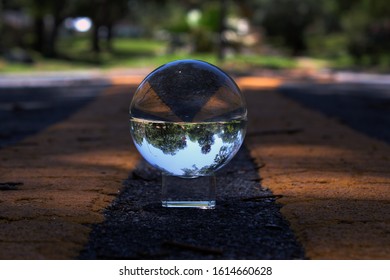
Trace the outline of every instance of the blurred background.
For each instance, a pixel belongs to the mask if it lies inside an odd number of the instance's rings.
[[[390,68],[390,6],[388,0],[212,0],[208,1],[190,0],[0,0],[0,72],[19,72],[35,70],[43,71],[98,68],[103,69],[149,66],[156,66],[171,60],[190,57],[204,60],[238,70],[259,67],[275,69],[286,69],[299,67],[360,70],[380,72],[388,72]]]

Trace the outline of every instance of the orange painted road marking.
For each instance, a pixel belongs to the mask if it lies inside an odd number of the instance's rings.
[[[132,143],[128,126],[128,108],[131,98],[131,90],[113,87],[106,90],[94,101],[68,119],[49,127],[36,135],[28,137],[19,143],[2,149],[0,153],[0,182],[23,182],[14,190],[2,191],[0,198],[0,259],[68,259],[77,257],[80,251],[87,242],[91,224],[102,222],[104,218],[103,211],[115,198],[122,186],[123,180],[127,178],[130,171],[138,164],[139,156]]]
[[[264,77],[240,77],[236,79],[235,80],[239,87],[243,90],[247,90],[254,89],[258,90],[267,89],[274,89],[278,87],[282,84],[284,80],[282,78]]]
[[[271,189],[274,194],[282,196],[278,201],[283,205],[281,211],[290,223],[297,237],[304,247],[308,257],[314,259],[390,259],[390,253],[390,146],[385,143],[372,139],[314,111],[304,108],[299,104],[275,92],[263,92],[251,91],[246,93],[249,109],[248,136],[245,142],[259,166],[264,166],[259,171],[262,181],[262,185]],[[273,131],[281,133],[262,134],[261,131]],[[282,133],[288,131],[296,131],[296,133]]]

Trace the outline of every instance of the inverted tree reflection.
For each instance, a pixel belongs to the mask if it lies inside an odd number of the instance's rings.
[[[178,166],[170,173],[179,173],[174,175],[189,177],[200,176],[209,174],[222,167],[235,153],[239,148],[242,142],[244,133],[245,121],[237,120],[229,122],[178,123],[164,122],[153,122],[133,119],[131,122],[131,129],[134,136],[134,141],[143,155],[150,159],[151,163],[162,170],[169,172],[169,165]]]

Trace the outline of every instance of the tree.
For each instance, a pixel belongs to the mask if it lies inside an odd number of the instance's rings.
[[[374,65],[380,64],[381,56],[387,56],[388,64],[390,63],[389,57],[390,41],[390,22],[389,18],[390,12],[390,7],[387,0],[359,0],[355,1],[347,0],[341,0],[336,11],[341,18],[343,28],[348,40],[348,49],[350,53],[355,59],[356,63],[362,63],[364,59],[367,59],[369,64]]]
[[[27,12],[32,18],[34,34],[32,48],[37,51],[48,57],[53,57],[57,55],[56,43],[57,43],[59,29],[65,18],[69,16],[72,12],[74,5],[77,0],[64,0],[60,1],[42,0],[19,0],[21,7],[25,8]],[[45,17],[50,16],[52,20],[50,24],[45,24]]]
[[[1,35],[5,34],[2,32],[4,32],[3,30],[4,26],[3,19],[3,0],[0,0],[0,33]],[[2,40],[0,43],[0,54],[2,53],[5,47],[3,44],[5,43]]]
[[[280,45],[283,45],[292,50],[292,54],[296,55],[300,54],[306,50],[307,46],[305,38],[306,32],[308,28],[315,21],[321,10],[321,2],[317,0],[259,0],[255,1],[246,1],[246,5],[253,6],[253,12],[251,12],[252,22],[264,28],[267,37]]]
[[[127,0],[94,0],[92,1],[84,0],[84,5],[83,9],[86,13],[92,20],[93,24],[91,42],[92,50],[98,54],[101,50],[101,41],[103,36],[106,41],[107,50],[112,51],[113,28],[115,23],[125,17],[129,11],[128,2]],[[102,36],[102,32],[103,28],[105,29],[105,34],[106,35]]]
[[[99,53],[101,49],[100,42],[101,37],[99,32],[103,27],[106,28],[106,34],[105,38],[107,45],[107,50],[112,50],[113,27],[116,22],[121,19],[127,14],[128,10],[127,1],[125,0],[94,0],[94,4],[91,8],[92,13],[91,17],[93,22],[92,43],[92,50]]]

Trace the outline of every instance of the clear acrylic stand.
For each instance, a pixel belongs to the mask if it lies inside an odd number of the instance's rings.
[[[162,177],[162,206],[170,208],[191,208],[210,209],[214,209],[216,204],[216,179],[215,175],[207,176],[203,176],[192,178],[177,177],[163,174]]]

